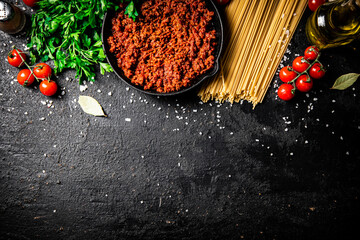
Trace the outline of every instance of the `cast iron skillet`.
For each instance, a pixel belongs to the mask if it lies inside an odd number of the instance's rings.
[[[111,28],[112,30],[112,25],[111,21],[114,17],[116,13],[114,10],[109,10],[104,16],[102,30],[102,36],[103,48],[107,59],[109,63],[118,77],[131,87],[144,93],[157,96],[171,96],[176,95],[187,92],[201,84],[204,80],[215,75],[218,72],[219,68],[220,55],[223,47],[223,24],[219,13],[215,5],[212,0],[206,0],[207,8],[214,12],[213,20],[212,23],[215,30],[216,30],[217,44],[215,48],[214,57],[215,55],[214,67],[203,74],[198,76],[193,82],[191,86],[182,89],[178,91],[167,93],[161,93],[151,90],[144,90],[142,86],[138,86],[134,84],[132,84],[130,79],[125,76],[122,70],[118,67],[116,58],[109,50],[110,48],[107,42],[108,37],[112,35]]]

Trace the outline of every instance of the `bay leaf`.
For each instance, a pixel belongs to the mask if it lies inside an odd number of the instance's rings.
[[[104,112],[101,105],[99,104],[97,100],[89,96],[79,96],[79,98],[78,102],[85,113],[96,116],[107,117],[107,116]]]
[[[337,79],[331,89],[342,90],[344,90],[353,85],[356,81],[360,75],[360,74],[354,73],[351,73],[340,76],[338,79]]]

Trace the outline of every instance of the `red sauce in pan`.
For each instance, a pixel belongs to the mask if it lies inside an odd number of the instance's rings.
[[[112,35],[107,40],[110,46],[110,51],[116,56],[118,65],[123,71],[125,76],[129,78],[133,84],[142,86],[144,90],[153,90],[158,92],[165,93],[176,91],[191,85],[196,78],[214,66],[214,52],[216,44],[216,33],[211,24],[212,19],[214,12],[208,10],[204,0],[144,0],[141,6],[141,10],[138,17],[135,22],[131,19],[124,15],[126,4],[120,4],[120,8],[116,15],[112,20]]]

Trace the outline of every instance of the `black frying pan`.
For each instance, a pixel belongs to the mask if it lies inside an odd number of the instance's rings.
[[[206,0],[206,2],[208,9],[214,12],[213,23],[214,28],[216,31],[217,43],[214,54],[215,58],[215,62],[214,67],[203,74],[198,76],[193,82],[191,86],[182,89],[178,91],[167,93],[161,93],[151,90],[144,90],[142,86],[138,86],[131,83],[131,80],[126,77],[120,67],[118,67],[116,58],[115,58],[114,54],[110,53],[109,48],[110,48],[107,42],[108,37],[112,36],[112,25],[111,21],[115,16],[116,12],[113,10],[109,10],[104,16],[102,30],[102,36],[103,48],[108,61],[111,66],[118,77],[131,87],[144,93],[157,96],[171,96],[187,92],[201,84],[204,80],[215,75],[218,72],[219,68],[220,55],[222,51],[223,45],[223,24],[219,13],[215,5],[212,0]]]

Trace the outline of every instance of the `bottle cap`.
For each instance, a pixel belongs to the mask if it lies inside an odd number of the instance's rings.
[[[7,2],[0,1],[0,20],[1,22],[5,22],[12,19],[13,18],[15,13],[13,9],[10,4],[6,3]]]

